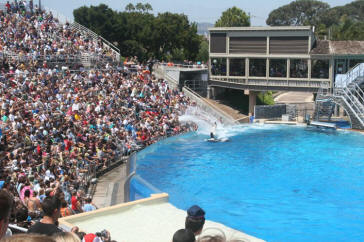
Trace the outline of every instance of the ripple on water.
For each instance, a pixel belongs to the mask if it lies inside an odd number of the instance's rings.
[[[287,126],[258,125],[248,126],[244,125],[231,127],[223,132],[230,137],[231,141],[226,143],[209,143],[204,141],[208,136],[203,133],[194,133],[165,141],[146,152],[145,156],[138,159],[138,174],[162,191],[169,193],[171,203],[182,209],[186,209],[193,204],[198,204],[206,210],[208,218],[266,240],[273,241],[364,241],[364,168],[364,136],[356,133],[339,131],[326,133],[309,131],[301,127]]]

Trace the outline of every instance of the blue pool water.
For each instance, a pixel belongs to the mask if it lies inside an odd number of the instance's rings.
[[[137,166],[138,175],[160,190],[169,193],[171,203],[184,210],[195,203],[204,208],[207,214],[207,219],[219,222],[231,227],[268,241],[364,241],[364,135],[345,131],[318,132],[295,126],[243,126],[231,128],[229,135],[232,142],[220,143],[208,143],[204,134],[192,133],[168,139],[143,151],[138,157]]]

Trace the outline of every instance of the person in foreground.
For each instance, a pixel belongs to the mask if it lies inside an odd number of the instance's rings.
[[[3,242],[25,242],[23,241],[30,242],[57,242],[52,237],[44,235],[38,234],[17,234],[10,237],[7,237],[0,241]]]
[[[13,203],[13,199],[11,194],[4,190],[0,190],[0,241],[5,235],[8,227],[10,215],[12,209]]]
[[[185,222],[185,228],[191,230],[194,234],[196,236],[200,234],[202,230],[205,223],[205,212],[203,209],[196,205],[194,205],[187,210],[187,216]]]
[[[29,228],[28,233],[34,233],[48,235],[50,236],[54,234],[63,232],[62,230],[58,228],[57,223],[58,225],[58,219],[60,215],[61,202],[59,198],[55,195],[53,197],[49,197],[45,198],[42,204],[41,204],[44,215],[42,219],[38,222],[33,225]]]
[[[174,235],[173,234],[173,238],[172,242],[195,242],[196,240],[194,233],[191,230],[187,229],[181,229],[177,231],[176,231]]]

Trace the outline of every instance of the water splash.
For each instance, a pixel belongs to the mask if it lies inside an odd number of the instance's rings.
[[[180,116],[179,118],[180,122],[191,122],[195,123],[198,127],[197,134],[209,135],[211,131],[214,124],[215,123],[217,124],[216,133],[216,134],[220,131],[224,129],[224,126],[217,118],[198,107],[188,107],[184,115]]]
[[[280,127],[279,125],[259,124],[260,123],[249,124],[226,125],[214,116],[198,107],[188,107],[184,115],[179,117],[180,122],[184,123],[187,122],[191,122],[195,123],[198,127],[197,134],[205,135],[209,136],[215,122],[216,122],[217,126],[215,131],[215,135],[219,138],[223,139],[224,138],[229,138],[237,135],[243,133],[250,132],[254,132],[257,130],[268,130],[275,129]]]

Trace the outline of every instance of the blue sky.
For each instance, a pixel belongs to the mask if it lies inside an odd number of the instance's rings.
[[[171,0],[122,0],[91,0],[87,1],[83,0],[41,0],[42,4],[59,12],[68,18],[73,18],[73,9],[86,5],[97,5],[101,3],[104,3],[114,10],[123,10],[128,3],[132,3],[134,4],[140,2],[145,3],[147,2],[151,4],[155,13],[168,11],[178,13],[183,13],[187,15],[191,21],[200,22],[207,22],[214,23],[220,17],[222,12],[228,8],[233,6],[237,6],[253,16],[252,21],[253,26],[265,26],[265,21],[271,11],[281,6],[292,2],[292,0],[210,0],[177,0],[179,1]],[[344,5],[353,1],[354,0],[327,0],[326,2],[332,6]],[[34,0],[35,4],[40,0]]]

